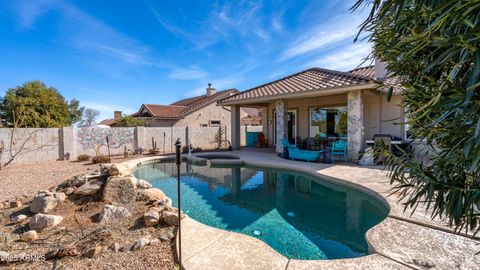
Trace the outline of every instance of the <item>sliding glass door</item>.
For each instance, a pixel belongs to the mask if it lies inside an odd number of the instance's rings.
[[[315,107],[310,108],[309,113],[309,120],[310,124],[309,133],[310,137],[347,137],[347,125],[348,115],[346,106],[341,107],[331,107],[327,108]]]

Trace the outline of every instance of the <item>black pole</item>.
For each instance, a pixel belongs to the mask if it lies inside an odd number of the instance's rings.
[[[106,138],[107,146],[108,154],[109,162],[111,162],[111,156],[109,142],[109,138],[107,134]]]
[[[181,145],[180,138],[178,138],[175,144],[176,152],[177,177],[177,183],[178,205],[178,249],[179,269],[182,270],[183,268],[182,264],[181,233],[181,202],[180,181],[180,177],[181,155]]]

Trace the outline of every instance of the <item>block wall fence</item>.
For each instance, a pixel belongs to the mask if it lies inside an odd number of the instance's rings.
[[[146,153],[152,149],[152,143],[156,145],[156,150],[160,153],[173,153],[175,141],[179,138],[184,146],[188,140],[195,147],[206,149],[215,149],[218,142],[219,127],[145,127],[111,128],[85,127],[81,128],[73,127],[65,127],[63,128],[35,128],[15,129],[12,137],[12,129],[6,128],[0,128],[0,146],[4,145],[4,150],[0,160],[2,164],[10,158],[10,148],[13,154],[22,149],[11,164],[20,164],[43,161],[66,160],[76,160],[78,155],[87,154],[91,156],[108,154],[107,143],[108,136],[111,155],[122,155],[124,151]],[[246,132],[262,132],[262,126],[241,126],[241,144],[246,145]],[[221,138],[231,141],[231,126],[222,127]]]

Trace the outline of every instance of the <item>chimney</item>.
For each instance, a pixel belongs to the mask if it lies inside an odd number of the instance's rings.
[[[211,87],[211,83],[208,83],[208,88],[206,88],[206,95],[209,96],[214,95],[216,93],[216,89]]]
[[[387,76],[386,62],[384,62],[376,58],[375,57],[374,70],[374,77],[377,78],[383,78]]]
[[[117,120],[122,118],[123,117],[122,115],[122,111],[114,111],[114,120]]]

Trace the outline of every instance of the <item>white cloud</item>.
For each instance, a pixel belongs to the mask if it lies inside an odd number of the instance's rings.
[[[195,67],[191,67],[193,68],[178,68],[172,69],[172,70],[169,75],[170,78],[180,80],[188,80],[203,79],[205,78],[209,75],[204,71]]]
[[[203,49],[222,41],[229,42],[234,38],[234,34],[238,34],[243,40],[250,40],[254,38],[258,40],[262,40],[266,41],[270,39],[270,35],[268,29],[264,26],[268,24],[267,19],[261,12],[262,6],[262,2],[255,2],[240,1],[236,2],[228,2],[220,6],[214,5],[210,13],[206,16],[204,20],[198,21],[194,25],[193,29],[189,31],[182,28],[171,23],[162,16],[152,5],[150,9],[156,20],[169,32],[194,44],[196,49]],[[192,26],[191,22],[188,23]]]
[[[83,50],[109,57],[113,57],[127,63],[141,65],[153,65],[147,58],[149,47],[136,40],[117,31],[96,18],[89,15],[84,12],[71,3],[52,0],[42,0],[40,1],[19,1],[19,4],[15,6],[15,10],[19,17],[19,24],[25,28],[32,28],[39,17],[49,11],[55,11],[59,16],[59,40],[66,45],[76,49]]]
[[[352,43],[344,46],[334,51],[321,56],[317,59],[306,64],[305,67],[318,67],[336,70],[346,71],[358,67],[369,54],[371,51],[371,45],[367,43]]]
[[[293,40],[280,56],[279,61],[283,61],[289,59],[318,51],[328,49],[334,47],[338,44],[349,40],[353,41],[359,30],[357,26],[361,23],[362,17],[357,14],[353,14],[349,13],[348,15],[344,15],[333,17],[332,19],[322,23],[314,24],[315,26],[306,30],[297,38]]]

